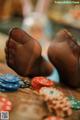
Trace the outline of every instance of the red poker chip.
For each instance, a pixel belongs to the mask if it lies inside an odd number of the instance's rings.
[[[31,84],[34,89],[40,89],[42,87],[50,87],[54,85],[53,81],[51,81],[46,78],[42,76],[38,77],[34,77],[32,80]]]
[[[45,119],[46,120],[62,120],[64,119],[56,116],[50,116]]]
[[[0,111],[10,111],[12,109],[12,105],[11,100],[10,102],[7,98],[0,96]]]

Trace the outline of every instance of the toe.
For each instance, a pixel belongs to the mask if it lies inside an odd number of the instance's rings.
[[[12,49],[16,49],[17,43],[17,42],[12,39],[10,39],[8,43],[8,49],[11,48]]]
[[[9,54],[6,54],[6,61],[7,63],[10,67],[14,65],[14,57],[15,53],[14,55],[13,52],[10,48],[9,50]]]
[[[9,49],[9,56],[8,54],[9,58],[10,59],[14,59],[15,53],[16,52],[12,49]]]
[[[15,41],[11,39],[6,42],[5,53],[8,54],[9,54],[9,49],[11,49],[13,53],[14,48],[15,50],[17,45],[16,41]]]
[[[10,54],[14,55],[15,53],[16,48],[17,44],[14,40],[10,39],[11,40],[8,40],[6,44],[5,51],[7,57],[8,59],[9,54]]]
[[[12,68],[13,70],[14,68],[14,64],[15,66],[14,61],[13,59],[9,59],[7,60],[6,61],[8,66]]]
[[[32,39],[27,33],[22,30],[18,28],[13,28],[10,32],[10,37],[15,40],[15,41],[20,43],[21,44],[25,44],[27,41]]]
[[[15,58],[15,54],[14,55],[11,49],[9,49],[9,54],[6,54],[6,61],[9,67],[14,68],[15,65],[14,61],[15,62],[15,59],[14,59]],[[15,53],[15,52],[14,53]]]
[[[15,57],[17,45],[17,42],[12,39],[11,39],[7,42],[5,50],[6,56],[6,61],[9,67],[10,66],[12,68],[15,66],[14,61],[15,61]]]
[[[69,33],[70,32],[65,29],[61,30],[56,34],[56,39],[59,41],[64,41],[71,38],[73,36]]]

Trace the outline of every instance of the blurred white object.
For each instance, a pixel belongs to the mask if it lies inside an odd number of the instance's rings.
[[[42,47],[42,54],[43,56],[47,55],[47,50],[50,43],[49,39],[50,40],[52,36],[52,27],[47,17],[47,14],[46,14],[50,0],[38,0],[37,4],[34,11],[32,12],[28,11],[30,12],[28,14],[24,14],[27,16],[24,16],[23,24],[22,25],[22,29],[26,31],[28,33],[34,38],[37,40],[38,40]],[[26,0],[27,4],[26,2],[25,7],[27,10],[27,5],[30,5],[31,7],[31,3],[28,2],[29,0],[28,1]]]
[[[23,20],[23,24],[22,28],[35,38],[35,39],[40,40],[40,38],[44,38],[44,34],[45,24],[47,21],[47,17],[43,14],[36,12],[34,12],[30,14],[27,16],[28,17]]]
[[[23,0],[23,14],[24,20],[26,18],[28,14],[32,12],[32,5],[30,0]]]
[[[28,14],[27,13],[23,14],[25,15],[24,18],[22,26],[22,28],[26,31],[36,39],[40,40],[41,39],[45,39],[45,34],[44,36],[46,27],[48,20],[46,14],[46,13],[49,3],[50,0],[38,0],[34,13],[33,11],[32,13],[30,8]],[[23,10],[26,12],[25,8],[26,9],[28,8],[26,7],[30,5],[30,6],[32,5],[28,2],[29,0],[28,1],[26,0],[27,3],[25,5]]]

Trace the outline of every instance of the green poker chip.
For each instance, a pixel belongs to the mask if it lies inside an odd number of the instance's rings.
[[[71,108],[77,110],[79,110],[80,108],[80,100],[78,100],[74,97],[72,96],[68,96],[68,99],[71,105]]]

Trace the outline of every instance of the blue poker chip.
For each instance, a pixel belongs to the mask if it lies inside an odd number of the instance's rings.
[[[4,88],[0,88],[0,92],[7,92]]]
[[[7,74],[3,74],[5,75],[1,75],[0,78],[0,82],[7,83],[16,83],[20,81],[21,80],[20,77],[16,76],[17,75]]]
[[[3,92],[16,91],[19,87],[20,89],[20,85],[19,81],[21,80],[20,77],[16,76],[17,75],[7,74],[3,74],[5,75],[1,75],[0,78],[0,91]]]
[[[15,84],[5,83],[7,84],[1,83],[0,86],[1,89],[9,90],[14,91],[12,90],[17,90],[20,86],[20,84]]]
[[[17,91],[12,89],[13,90],[7,90],[3,88],[0,88],[0,92],[10,92],[10,91],[12,92]]]

